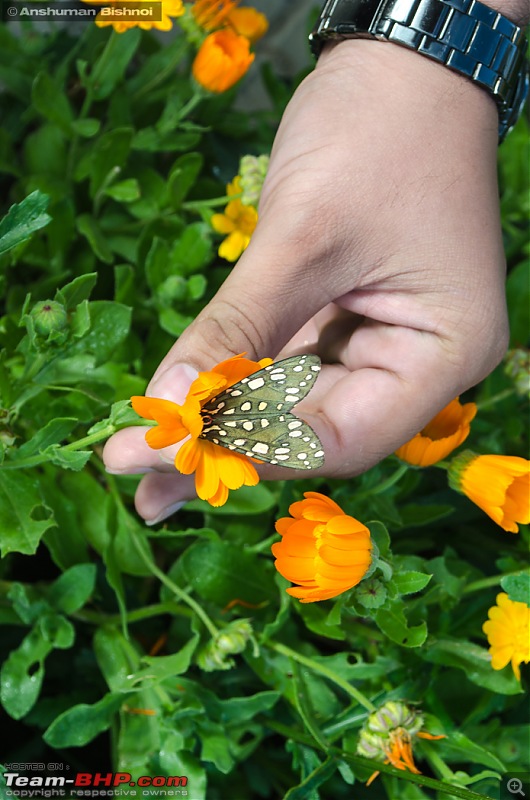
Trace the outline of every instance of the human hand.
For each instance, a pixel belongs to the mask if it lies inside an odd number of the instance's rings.
[[[366,470],[420,430],[447,402],[486,376],[502,357],[507,341],[503,258],[496,185],[497,114],[493,101],[469,81],[399,46],[361,40],[331,46],[293,96],[277,134],[259,208],[259,222],[251,242],[218,293],[174,345],[153,376],[146,394],[182,402],[197,370],[206,370],[233,354],[246,352],[251,359],[315,351],[324,364],[314,390],[295,410],[319,434],[326,456],[321,474],[343,478]],[[151,524],[170,515],[177,505],[194,496],[192,478],[178,474],[171,462],[178,445],[160,454],[146,446],[142,427],[122,430],[108,441],[104,453],[106,467],[116,473],[147,472],[136,491],[136,510]],[[264,479],[299,477],[300,473],[264,464],[258,469]]]

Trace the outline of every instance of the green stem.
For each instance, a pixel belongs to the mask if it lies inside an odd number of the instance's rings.
[[[110,424],[96,433],[84,437],[72,443],[63,446],[61,449],[68,452],[80,450],[98,443],[110,437],[117,430],[116,426]],[[0,465],[0,469],[24,469],[34,467],[48,462],[52,459],[41,454],[36,455],[5,462]]]
[[[160,603],[129,611],[126,616],[128,623],[133,623],[166,614],[185,616],[189,617],[192,613],[190,609],[173,602]],[[107,614],[89,610],[83,610],[70,615],[74,618],[82,622],[97,625],[106,625],[119,624],[122,617],[118,614]]]
[[[231,195],[226,195],[221,197],[209,199],[184,202],[181,207],[184,210],[190,211],[206,209],[226,205],[227,203],[240,198],[242,193]]]
[[[477,404],[478,411],[482,411],[486,408],[488,408],[514,395],[515,391],[513,387],[502,391],[488,399],[481,402]]]
[[[426,788],[430,788],[449,796],[448,800],[455,798],[462,800],[494,800],[488,796],[477,793],[471,790],[421,775],[399,770],[390,765],[371,760],[342,751],[331,745],[328,749],[326,754],[348,763],[355,767],[360,767],[368,771],[376,771],[393,776],[397,778]],[[268,717],[264,723],[267,727],[283,736],[306,746],[320,749],[312,737]]]
[[[436,751],[434,747],[429,743],[422,741],[421,749],[435,772],[437,772],[441,779],[450,782],[454,781],[455,777],[452,771]]]
[[[401,463],[393,474],[376,486],[365,489],[363,491],[357,492],[356,497],[372,496],[373,495],[381,494],[386,491],[398,482],[401,478],[408,470],[411,467],[407,464]]]
[[[185,105],[183,106],[178,115],[178,121],[182,120],[204,99],[206,95],[203,91],[196,91]]]
[[[520,574],[525,571],[528,575],[528,571],[517,569],[509,572],[487,577],[485,578],[474,581],[467,585],[463,590],[463,594],[466,594],[499,585],[502,578],[514,574]]]
[[[119,38],[119,34],[112,30],[101,55],[97,61],[89,78],[89,85],[87,86],[86,93],[78,118],[80,120],[84,119],[88,116],[94,97],[94,91],[96,87],[99,76],[113,56],[113,51]],[[73,138],[71,143],[67,167],[67,174],[71,179],[77,160],[77,153],[79,142],[79,134],[76,134]]]
[[[326,677],[342,689],[359,704],[362,705],[370,714],[376,710],[375,706],[357,689],[339,675],[327,667],[300,653],[295,651],[283,644],[266,640],[263,644],[275,651],[290,658],[320,674]]]
[[[133,532],[131,536],[134,545],[140,557],[151,572],[154,575],[176,596],[183,602],[190,607],[201,620],[212,636],[215,637],[218,633],[218,629],[204,610],[190,595],[171,580],[165,573],[160,570],[148,555],[144,547],[138,539],[137,535]]]

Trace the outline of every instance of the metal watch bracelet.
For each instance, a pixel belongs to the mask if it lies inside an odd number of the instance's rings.
[[[529,80],[528,63],[525,58],[526,42],[524,30],[502,15],[477,0],[327,0],[315,28],[310,36],[311,49],[318,58],[325,41],[352,38],[376,38],[400,44],[428,57],[469,78],[488,91],[497,103],[499,114],[499,138],[501,142],[518,119],[528,93]]]

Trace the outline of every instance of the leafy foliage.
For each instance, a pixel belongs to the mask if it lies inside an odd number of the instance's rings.
[[[312,479],[240,490],[219,510],[195,500],[168,522],[151,529],[142,525],[131,506],[137,478],[105,475],[99,445],[116,430],[138,422],[127,401],[142,392],[161,357],[217,289],[227,272],[217,258],[209,218],[243,152],[268,152],[287,91],[269,67],[265,77],[277,111],[249,114],[232,109],[233,93],[198,99],[188,73],[189,46],[182,35],[164,43],[135,29],[120,36],[90,26],[75,40],[64,30],[18,37],[0,26],[0,108],[6,125],[0,135],[0,182],[6,202],[0,229],[0,279],[4,298],[0,330],[0,544],[3,557],[0,614],[3,648],[1,701],[7,717],[6,761],[61,759],[83,771],[124,770],[134,775],[186,775],[192,799],[229,797],[344,798],[365,798],[492,797],[503,772],[528,772],[528,726],[520,699],[521,689],[510,670],[492,671],[481,624],[501,587],[516,601],[528,599],[527,529],[516,536],[502,532],[477,509],[450,491],[440,470],[407,470],[391,459],[349,482]],[[275,574],[270,553],[274,521],[304,490],[326,491],[349,513],[368,523],[379,554],[369,579],[333,602],[302,605],[285,595],[285,581]],[[393,698],[422,704],[432,730],[448,738],[417,750],[423,778],[382,764],[378,790],[363,786],[374,765],[355,755],[358,732],[370,708]],[[513,347],[528,346],[527,199],[523,165],[528,161],[528,132],[524,119],[499,153]],[[525,455],[524,403],[501,366],[473,393],[481,408],[472,436],[476,451]],[[212,641],[225,648],[217,670],[203,667]],[[252,637],[233,625],[250,619]]]

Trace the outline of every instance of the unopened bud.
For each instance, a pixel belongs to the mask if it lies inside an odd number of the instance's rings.
[[[523,397],[530,397],[530,349],[518,348],[508,351],[505,358],[505,372],[513,381],[516,394]]]
[[[67,313],[65,308],[61,303],[51,300],[39,301],[33,308],[30,313],[36,333],[42,336],[46,336],[53,332],[60,331],[64,329],[67,324]]]
[[[239,167],[240,183],[242,190],[241,202],[245,205],[250,205],[257,206],[259,201],[263,184],[267,173],[269,162],[269,156],[265,155],[256,156],[246,155],[241,158]]]

